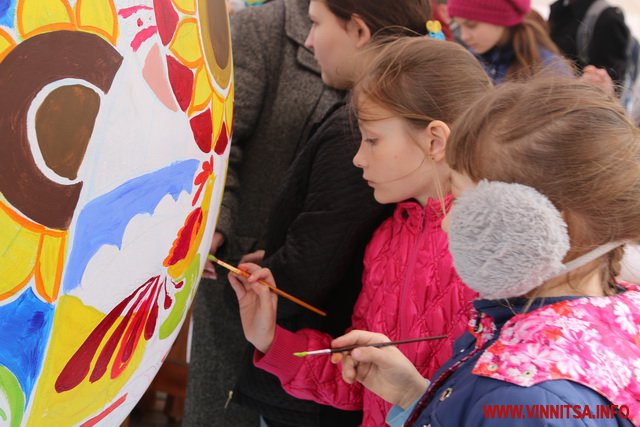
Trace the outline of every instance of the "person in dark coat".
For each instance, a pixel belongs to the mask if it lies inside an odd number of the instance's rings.
[[[305,143],[312,129],[344,94],[323,84],[313,53],[303,45],[311,24],[307,14],[309,0],[273,0],[262,6],[244,9],[231,17],[231,30],[234,59],[235,99],[234,128],[225,190],[211,250],[221,259],[235,263],[245,254],[264,247],[263,228],[281,182],[301,143]],[[194,303],[192,341],[184,427],[217,426],[258,426],[258,415],[253,411],[230,404],[245,345],[236,306],[224,300],[224,289],[229,285],[224,272],[217,281],[212,265],[208,264]]]
[[[590,65],[600,69],[605,69],[613,80],[619,84],[625,75],[626,67],[626,51],[630,33],[620,9],[613,7],[608,8],[603,11],[596,22],[590,44],[587,50],[589,62],[584,64],[578,56],[578,46],[577,41],[578,29],[588,10],[595,0],[558,0],[550,6],[550,14],[548,19],[551,37],[562,53],[571,59],[581,70]]]

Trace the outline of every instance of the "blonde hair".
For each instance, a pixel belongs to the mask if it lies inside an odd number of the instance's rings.
[[[565,215],[572,246],[566,260],[573,259],[607,242],[636,240],[640,239],[640,131],[633,124],[615,99],[605,97],[597,88],[574,79],[544,77],[531,80],[526,83],[506,83],[477,101],[460,118],[454,127],[447,146],[446,159],[451,168],[467,175],[475,181],[483,179],[524,184],[533,187],[545,195]],[[604,275],[614,277],[619,273],[622,248],[609,253]]]
[[[564,62],[568,70],[571,69],[569,62],[564,60],[560,55],[557,47],[550,37],[548,30],[544,24],[545,21],[535,11],[531,11],[524,18],[523,22],[515,26],[508,28],[510,38],[515,54],[515,59],[513,63],[507,71],[506,80],[523,80],[531,78],[545,68],[544,62],[539,50],[543,48],[553,54],[557,55],[554,61]]]
[[[424,127],[434,120],[440,120],[450,125],[466,108],[468,104],[490,89],[492,85],[480,63],[465,49],[456,43],[422,37],[418,38],[401,38],[390,41],[382,40],[373,47],[375,54],[356,83],[352,92],[351,104],[360,120],[377,120],[364,107],[364,100],[379,106],[417,126]]]
[[[364,99],[395,115],[402,118],[411,126],[418,129],[427,127],[433,120],[439,120],[450,125],[465,109],[469,102],[477,98],[492,87],[492,83],[477,60],[467,50],[455,43],[422,37],[418,38],[404,38],[394,40],[382,39],[370,49],[376,54],[369,52],[365,55],[373,58],[364,68],[365,72],[356,83],[352,92],[351,106],[361,121],[377,120],[382,119],[366,109]],[[443,213],[446,213],[444,204],[445,194],[444,187],[436,174],[434,176],[438,198],[442,204]]]

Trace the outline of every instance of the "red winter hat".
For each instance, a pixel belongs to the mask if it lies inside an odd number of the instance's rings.
[[[448,12],[451,17],[459,17],[465,19],[493,24],[501,26],[513,26],[522,23],[524,16],[531,10],[531,0],[448,0]]]

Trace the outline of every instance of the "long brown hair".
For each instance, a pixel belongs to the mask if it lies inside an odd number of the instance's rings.
[[[373,36],[407,35],[426,34],[426,23],[432,16],[432,6],[430,0],[396,0],[390,1],[368,0],[311,0],[315,1],[324,1],[331,12],[343,21],[349,21],[353,15],[359,16],[367,25]]]
[[[558,55],[557,61],[563,61],[560,55],[557,47],[550,37],[547,29],[544,25],[544,20],[534,11],[530,11],[524,18],[523,22],[507,29],[515,54],[515,59],[513,64],[509,67],[506,78],[508,80],[529,79],[536,73],[541,71],[544,67],[543,59],[540,53],[540,49],[543,48],[553,54]],[[569,68],[568,61],[567,68]]]
[[[615,99],[605,97],[597,88],[574,79],[563,78],[539,77],[524,83],[513,82],[504,84],[474,103],[455,124],[447,145],[446,160],[452,169],[467,175],[475,181],[483,179],[519,183],[533,187],[545,195],[562,212],[567,221],[571,244],[567,260],[577,257],[606,242],[640,240],[640,130],[636,128]],[[607,265],[602,267],[606,278],[618,275],[622,249],[610,252]]]
[[[356,113],[361,120],[378,119],[370,116],[362,104],[365,99],[404,119],[417,126],[426,127],[432,120],[440,120],[450,125],[466,108],[470,103],[492,87],[491,82],[480,63],[464,48],[456,43],[426,38],[405,38],[392,41],[382,41],[383,47],[375,46],[376,54],[354,87],[351,104]]]

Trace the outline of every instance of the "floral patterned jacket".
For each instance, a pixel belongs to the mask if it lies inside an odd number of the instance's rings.
[[[520,298],[503,301],[476,301],[475,315],[470,322],[470,331],[457,341],[454,356],[436,375],[429,389],[418,402],[406,425],[429,426],[498,426],[502,425],[547,426],[575,425],[584,426],[621,426],[640,425],[640,287],[622,282],[623,293],[612,297],[560,297],[537,300],[528,312],[523,313],[527,300]]]

